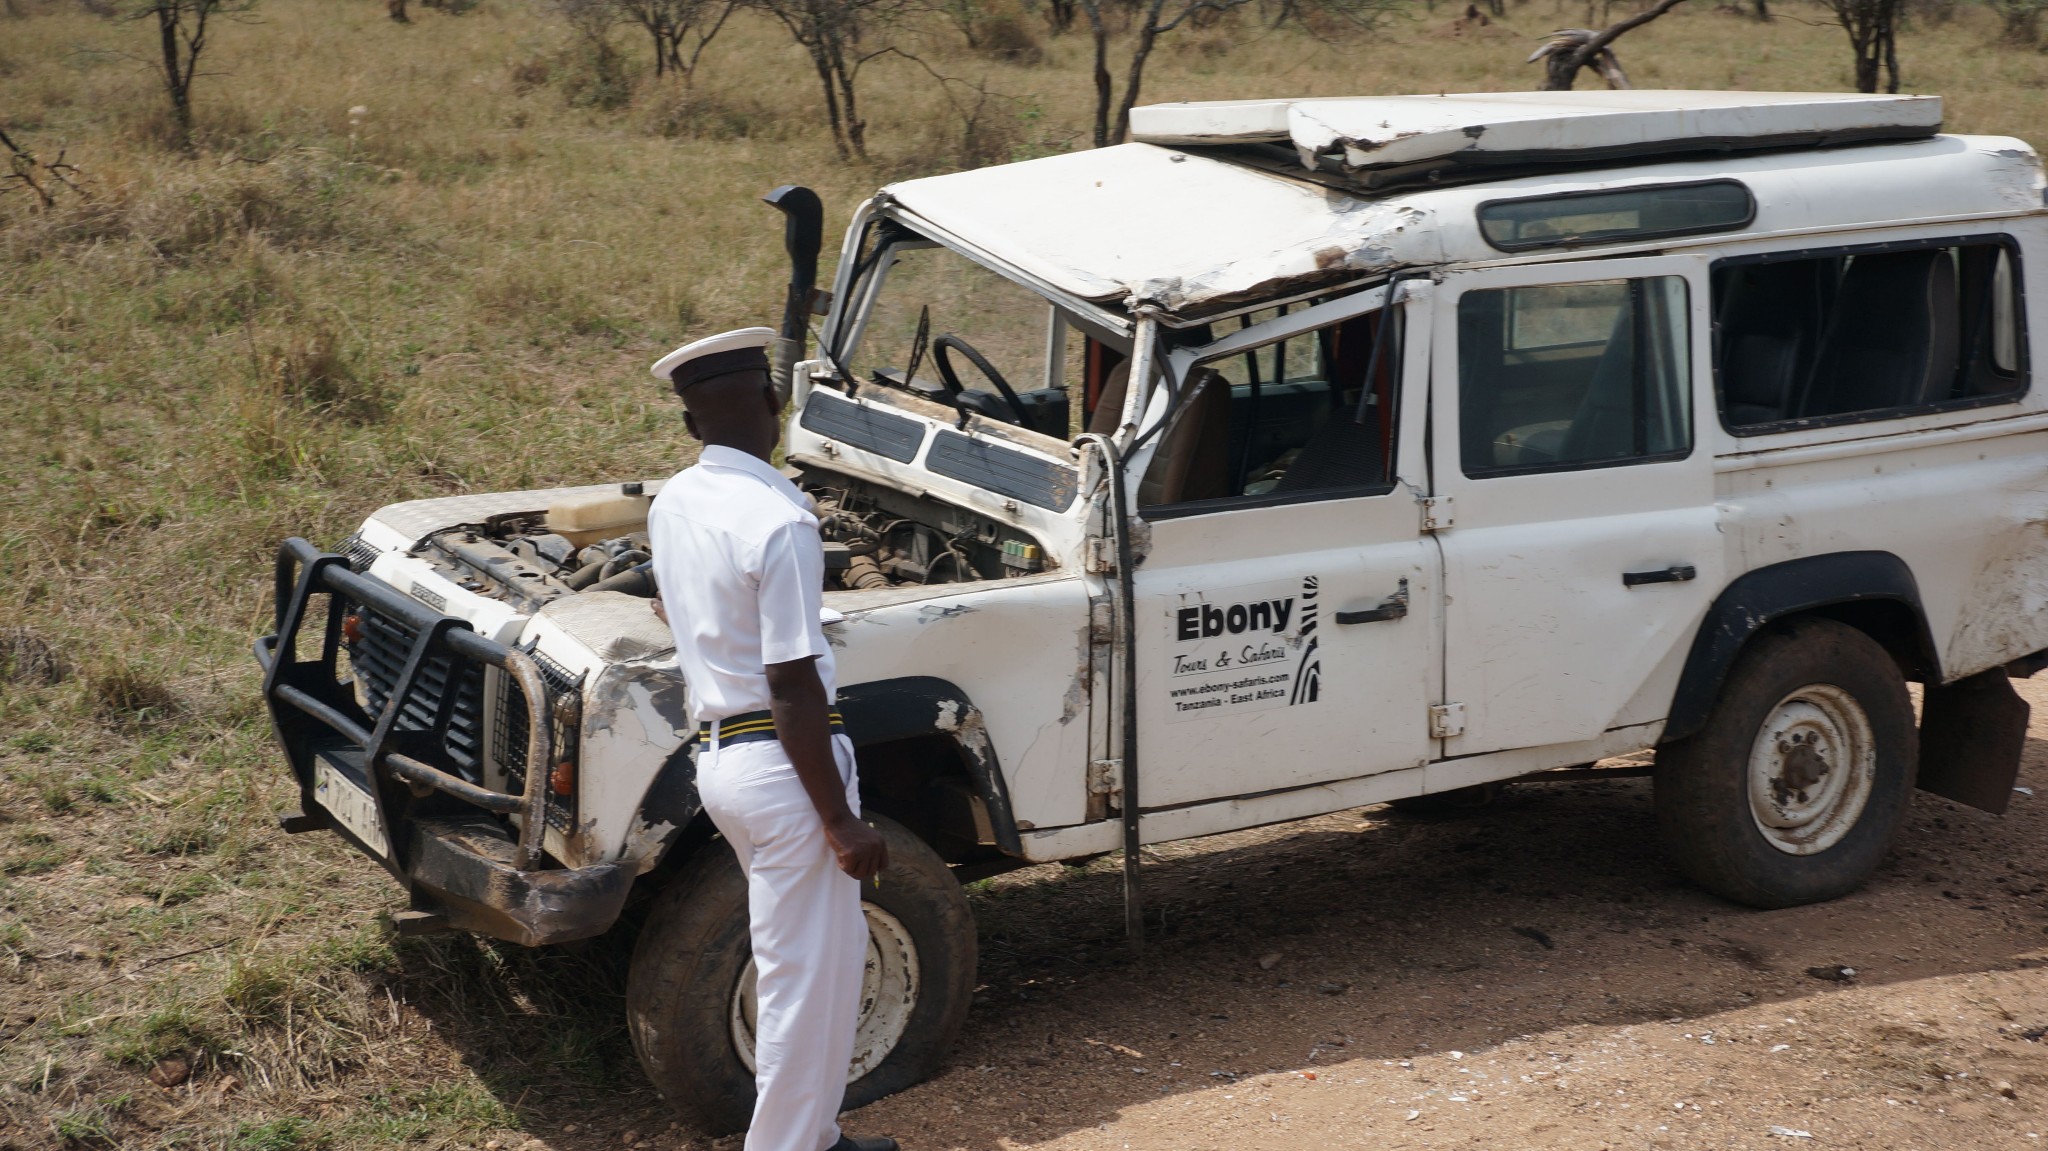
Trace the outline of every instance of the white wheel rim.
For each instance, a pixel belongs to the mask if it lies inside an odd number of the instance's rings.
[[[1851,693],[1829,684],[1811,684],[1789,693],[1770,711],[1753,742],[1747,774],[1750,811],[1761,834],[1777,850],[1794,855],[1813,855],[1837,845],[1855,825],[1872,794],[1875,772],[1875,742],[1867,715]]]
[[[907,928],[895,916],[872,903],[862,903],[869,931],[854,1048],[847,1079],[850,1084],[879,1066],[894,1049],[905,1033],[919,994],[920,966],[916,947]],[[730,1012],[730,1029],[734,1048],[749,1071],[756,1071],[755,1034],[758,1016],[755,961],[750,957],[735,987]]]

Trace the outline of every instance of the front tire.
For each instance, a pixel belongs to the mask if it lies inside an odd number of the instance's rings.
[[[755,1099],[752,1058],[753,972],[745,878],[734,855],[721,839],[704,847],[656,899],[635,947],[627,987],[628,1028],[645,1073],[668,1101],[712,1135],[746,1130]],[[952,873],[929,846],[887,817],[869,816],[887,844],[890,864],[876,883],[861,886],[871,934],[855,1050],[842,1110],[864,1105],[924,1080],[937,1069],[964,1025],[975,982],[977,951],[972,914]]]
[[[1808,617],[1760,634],[1738,658],[1704,727],[1694,736],[1659,748],[1655,778],[1655,805],[1666,850],[1682,872],[1701,886],[1732,901],[1768,910],[1837,898],[1860,887],[1878,867],[1911,798],[1918,755],[1917,732],[1904,680],[1890,655],[1866,634],[1836,621]]]

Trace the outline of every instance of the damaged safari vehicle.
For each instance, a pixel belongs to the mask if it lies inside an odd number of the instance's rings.
[[[1125,853],[1127,913],[1140,926],[1136,848],[1355,807],[1621,771],[1600,761],[1654,748],[1656,812],[1673,861],[1710,891],[1765,908],[1851,892],[1876,868],[1915,788],[2002,811],[2017,769],[2028,709],[2007,682],[2048,662],[2048,405],[2030,387],[2030,324],[2046,242],[2040,165],[2019,140],[1941,134],[1937,98],[1634,91],[1158,105],[1133,113],[1137,143],[890,185],[855,212],[828,293],[813,286],[820,211],[804,189],[778,190],[795,270],[780,351],[789,474],[816,499],[828,558],[827,617],[865,808],[890,841],[891,869],[866,898],[871,938],[849,1106],[929,1075],[965,1022],[977,944],[961,882],[1024,864]],[[743,1128],[751,1105],[752,993],[743,883],[698,805],[672,637],[650,609],[645,512],[658,480],[614,476],[600,486],[429,499],[381,508],[332,553],[294,539],[278,555],[276,633],[258,645],[266,698],[302,797],[287,830],[332,829],[390,870],[409,895],[403,930],[464,929],[531,946],[607,933],[631,904],[639,935],[627,993],[633,1038],[651,1080],[709,1128]]]

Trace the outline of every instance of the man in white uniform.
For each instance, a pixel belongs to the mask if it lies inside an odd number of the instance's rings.
[[[649,518],[654,570],[699,730],[695,772],[700,798],[747,875],[758,997],[755,1049],[757,1099],[745,1151],[894,1151],[894,1140],[845,1137],[836,1122],[851,1059],[868,936],[858,888],[886,866],[886,848],[878,832],[860,820],[853,750],[834,711],[834,661],[821,627],[823,550],[811,501],[770,464],[781,423],[764,350],[774,333],[764,326],[714,337],[677,349],[652,367],[684,400],[688,429],[704,446],[698,462],[672,479],[653,502]]]

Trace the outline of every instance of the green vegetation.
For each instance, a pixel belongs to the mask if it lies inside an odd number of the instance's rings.
[[[675,408],[645,366],[676,342],[777,316],[783,276],[779,218],[754,199],[792,180],[817,187],[840,225],[861,198],[894,179],[1084,147],[1097,123],[1088,10],[1073,0],[904,6],[872,22],[857,78],[861,161],[842,162],[808,53],[770,13],[735,11],[692,69],[656,63],[646,34],[626,24],[582,32],[541,0],[417,3],[403,24],[376,0],[266,0],[245,19],[214,20],[186,126],[167,100],[151,23],[108,18],[104,0],[0,0],[0,131],[18,150],[0,207],[0,729],[0,1131],[69,1146],[278,1148],[474,1144],[499,1133],[648,1105],[621,1023],[625,939],[535,953],[459,937],[393,941],[377,918],[400,903],[387,875],[326,836],[282,837],[271,817],[296,802],[273,753],[247,648],[266,626],[273,549],[293,533],[334,544],[373,506],[419,496],[670,473],[691,458]],[[1542,72],[1522,61],[1544,32],[1587,19],[1582,5],[1508,0],[1483,24],[1454,6],[1304,5],[1272,1],[1190,21],[1155,41],[1142,100],[1535,87]],[[1807,3],[1771,23],[1694,3],[1630,34],[1619,48],[1638,86],[1848,90],[1854,81],[1847,39]],[[1957,7],[1928,0],[1913,7],[1898,46],[1907,88],[1945,94],[1953,128],[2048,138],[2048,71],[2031,6]],[[997,881],[975,896],[997,919],[1045,900]],[[1126,61],[1142,19],[1104,3],[1105,35]]]

